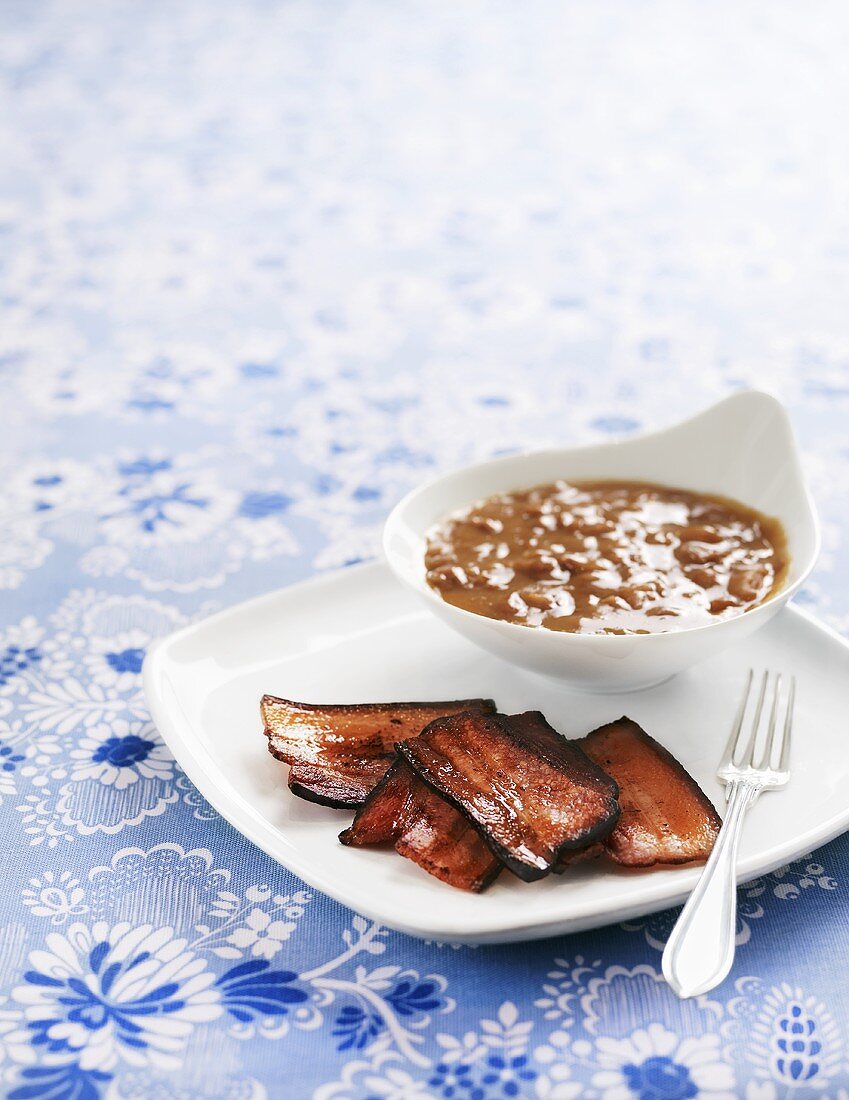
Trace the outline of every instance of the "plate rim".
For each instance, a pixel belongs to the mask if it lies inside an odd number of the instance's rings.
[[[384,561],[378,559],[321,574],[253,596],[186,625],[154,642],[147,651],[142,670],[143,691],[154,724],[182,770],[209,803],[237,832],[307,884],[371,920],[415,937],[462,943],[494,943],[536,939],[601,927],[680,905],[692,891],[702,866],[674,869],[681,882],[677,889],[671,879],[669,889],[650,888],[654,874],[645,875],[646,889],[614,911],[609,905],[602,912],[590,904],[567,916],[528,922],[507,913],[461,929],[440,923],[438,906],[422,921],[383,912],[379,904],[372,905],[365,897],[352,904],[348,890],[336,888],[333,878],[301,856],[282,831],[264,818],[239,813],[245,796],[225,788],[204,767],[192,750],[192,740],[198,737],[185,715],[175,714],[158,689],[169,649],[183,640],[256,609],[275,599],[325,587],[356,576],[382,579],[409,595]],[[845,810],[828,818],[819,828],[810,829],[771,851],[768,859],[753,854],[737,864],[737,885],[759,877],[824,844],[849,829],[849,801]],[[792,616],[821,632],[849,653],[849,641],[810,612],[790,603],[776,617]],[[283,852],[265,835],[268,831],[289,845]]]

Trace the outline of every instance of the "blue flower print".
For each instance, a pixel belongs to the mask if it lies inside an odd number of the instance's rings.
[[[167,492],[151,492],[147,494],[134,495],[124,513],[134,516],[141,530],[146,533],[153,534],[163,525],[177,526],[181,523],[175,516],[189,510],[202,510],[208,508],[209,502],[207,498],[193,495],[189,483],[181,483],[171,487]],[[127,496],[127,492],[122,491],[122,495]]]
[[[622,1039],[605,1036],[599,1037],[596,1044],[600,1069],[593,1077],[593,1085],[600,1088],[602,1100],[613,1100],[628,1095],[640,1100],[688,1100],[704,1093],[725,1097],[733,1096],[734,1076],[731,1066],[724,1059],[720,1037],[715,1033],[706,1033],[699,1037],[682,1036],[657,1023],[652,1023],[645,1029],[639,1029]]]
[[[184,1003],[178,996],[179,986],[174,982],[165,983],[146,992],[138,998],[116,1001],[110,995],[117,979],[148,960],[150,953],[142,952],[127,960],[103,966],[110,950],[109,941],[103,941],[94,945],[88,956],[90,970],[96,979],[92,987],[84,979],[72,976],[65,979],[56,978],[38,971],[26,971],[24,979],[33,985],[62,990],[62,995],[57,997],[67,1021],[92,1032],[111,1025],[125,1045],[142,1048],[146,1046],[139,1023],[140,1018],[171,1013],[184,1008]],[[43,1046],[51,1052],[81,1049],[65,1036],[54,1037],[52,1033],[56,1020],[49,1018],[29,1022],[33,1034],[32,1043],[34,1047]]]
[[[25,1068],[20,1075],[24,1082],[8,1094],[9,1100],[98,1100],[101,1094],[100,1086],[112,1079],[112,1074],[96,1070],[83,1070],[77,1062],[58,1066],[37,1066]]]
[[[239,514],[250,519],[262,519],[272,515],[276,515],[285,512],[292,503],[291,498],[280,492],[267,492],[257,491],[247,493],[243,498],[239,510]]]
[[[403,444],[396,444],[389,447],[375,455],[375,461],[377,465],[390,466],[404,466],[412,468],[419,468],[433,465],[433,458],[424,451],[416,451]]]
[[[196,457],[182,456],[179,460],[142,458],[119,464],[120,483],[97,516],[101,530],[108,543],[125,547],[127,553],[143,556],[157,546],[196,543],[212,534],[224,522],[232,518],[240,497],[234,490],[223,487],[216,478],[208,473]]]
[[[484,1059],[471,1064],[462,1061],[454,1063],[438,1063],[428,1083],[447,1099],[460,1098],[464,1100],[491,1100],[520,1097],[527,1094],[526,1084],[536,1079],[537,1073],[529,1067],[527,1055],[508,1056],[493,1053]]]
[[[32,479],[32,485],[39,489],[51,489],[63,483],[63,478],[59,475],[55,474],[36,477]],[[51,502],[41,499],[36,499],[33,503],[33,511],[40,512],[51,510],[55,506]]]
[[[137,647],[131,647],[117,652],[106,652],[105,657],[106,662],[115,673],[120,674],[125,673],[140,674],[145,654],[145,649]]]
[[[153,814],[161,812],[162,798],[169,802],[176,797],[172,790],[175,774],[174,760],[166,746],[158,741],[150,724],[114,719],[111,723],[92,727],[81,733],[70,753],[73,767],[70,777],[71,782],[63,788],[63,805],[67,814],[77,820],[89,822],[95,809],[103,815],[101,785],[112,786],[118,791],[135,788],[131,801],[132,809]],[[122,812],[120,801],[114,803],[116,814]]]
[[[314,480],[314,490],[318,496],[327,496],[335,492],[341,487],[342,483],[339,479],[330,474],[321,474]]]
[[[15,677],[41,662],[43,655],[37,646],[24,647],[17,645],[9,645],[0,655],[0,687],[4,687]]]
[[[156,743],[136,735],[132,734],[122,737],[110,737],[100,743],[91,756],[92,761],[98,764],[105,762],[117,768],[127,768],[144,761],[156,747]]]
[[[487,1096],[503,1095],[505,1097],[516,1097],[520,1095],[520,1083],[534,1080],[537,1076],[536,1072],[528,1067],[528,1058],[524,1055],[517,1055],[510,1058],[494,1054],[487,1057],[485,1064],[488,1070],[481,1078],[482,1084],[487,1087]],[[492,1087],[497,1085],[497,1090]]]
[[[823,1045],[814,1037],[816,1030],[816,1021],[798,1002],[790,1002],[785,1013],[776,1020],[776,1027],[779,1034],[773,1042],[777,1052],[776,1068],[782,1079],[800,1083],[812,1080],[820,1071],[819,1057]]]
[[[92,679],[106,689],[122,692],[137,692],[140,686],[139,679],[150,638],[146,631],[134,628],[117,634],[91,638],[84,659],[85,666]]]
[[[622,1072],[632,1093],[641,1100],[689,1100],[697,1095],[698,1090],[690,1075],[688,1068],[673,1061],[669,1057],[655,1056],[649,1058],[640,1065],[629,1064],[622,1067]]]
[[[158,460],[142,457],[133,461],[119,464],[118,473],[123,477],[134,480],[148,478],[157,473],[163,472],[171,469],[172,465],[171,461],[166,459]]]
[[[438,984],[433,980],[416,981],[404,977],[386,997],[387,1002],[392,1005],[398,1015],[408,1017],[420,1013],[434,1011],[443,1007],[445,1003],[443,998],[439,995],[440,991]]]
[[[195,1025],[218,1018],[222,1013],[220,993],[213,987],[214,975],[203,960],[186,950],[186,941],[174,937],[173,929],[99,922],[91,928],[81,924],[70,925],[66,934],[53,933],[47,937],[47,949],[31,952],[31,968],[23,974],[23,984],[13,991],[14,1000],[25,1006],[31,1046],[43,1054],[76,1057],[85,1069],[111,1070],[120,1058],[138,1061],[140,1057],[163,1068],[179,1063],[175,1056]]]
[[[429,1086],[439,1090],[439,1094],[449,1100],[462,1097],[462,1100],[488,1100],[483,1086],[475,1081],[473,1074],[473,1067],[466,1063],[460,1062],[451,1064],[439,1062],[434,1068],[434,1072],[427,1082]]]
[[[271,970],[268,960],[253,960],[233,967],[216,981],[216,986],[220,989],[223,1006],[240,1022],[246,1022],[263,1015],[276,1017],[285,1015],[291,1005],[307,1001],[307,992],[290,984],[298,978],[294,972]]]
[[[171,410],[175,407],[174,402],[162,398],[154,395],[140,395],[127,401],[127,408],[136,410],[144,413],[148,413]]]
[[[340,1040],[337,1046],[338,1051],[354,1049],[361,1050],[375,1038],[384,1028],[384,1023],[379,1015],[365,1010],[358,1005],[347,1005],[342,1008],[336,1018],[332,1033],[334,1037]]]
[[[49,475],[39,476],[32,479],[32,485],[40,489],[51,489],[63,483],[63,478],[57,474]],[[52,510],[54,506],[51,502],[42,499],[38,499],[33,502],[33,510],[37,512],[41,512]]]
[[[7,773],[14,772],[18,763],[24,760],[24,755],[19,753],[14,753],[12,746],[6,744],[0,740],[0,770]]]
[[[276,366],[270,363],[254,362],[245,362],[240,365],[240,371],[243,377],[250,380],[257,380],[275,377],[280,373]]]
[[[352,495],[354,500],[361,503],[372,502],[380,499],[381,493],[379,489],[373,486],[361,485],[354,490]]]

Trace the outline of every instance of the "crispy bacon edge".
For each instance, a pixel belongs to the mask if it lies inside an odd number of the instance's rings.
[[[397,744],[397,749],[424,782],[469,818],[498,859],[523,881],[534,881],[550,873],[563,852],[580,848],[608,834],[614,826],[619,814],[616,782],[585,755],[577,741],[565,739],[554,730],[540,712],[534,711],[512,716],[502,715],[459,714],[435,720],[416,738]],[[517,757],[522,753],[533,769],[534,762],[543,763],[563,774],[572,786],[594,791],[596,806],[584,806],[584,820],[576,823],[572,834],[545,845],[545,850],[528,854],[527,835],[518,831],[512,842],[505,842],[503,828],[496,837],[492,819],[474,802],[475,782],[458,771],[454,763],[433,744],[446,733],[450,744],[456,744],[463,735],[471,747],[470,730],[480,735],[480,744],[484,745],[487,739],[512,748]],[[469,747],[469,755],[493,760],[494,752]],[[494,794],[491,790],[481,792],[485,798]],[[536,829],[536,835],[543,837],[542,829]]]

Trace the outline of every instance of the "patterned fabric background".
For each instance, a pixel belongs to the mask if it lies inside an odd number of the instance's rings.
[[[597,439],[675,420],[738,386],[768,386],[790,405],[826,530],[822,562],[801,599],[836,628],[849,631],[845,508],[849,483],[848,203],[849,16],[841,3],[685,3],[312,2],[5,2],[0,9],[0,465],[0,1076],[4,1096],[64,1100],[155,1100],[159,1098],[467,1100],[849,1096],[849,989],[845,980],[849,845],[845,838],[740,891],[739,955],[733,976],[711,996],[680,1004],[660,980],[659,960],[671,913],[570,938],[505,948],[453,948],[389,933],[311,891],[243,840],[192,789],[149,722],[138,675],[149,640],[220,606],[374,555],[381,519],[400,494],[436,470],[517,447]]]

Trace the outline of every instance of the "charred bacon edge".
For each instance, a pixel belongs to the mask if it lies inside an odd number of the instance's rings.
[[[366,842],[359,841],[356,835],[358,825],[366,814],[373,812],[374,806],[378,799],[382,797],[387,787],[398,781],[402,768],[407,763],[396,755],[393,762],[384,775],[378,782],[357,810],[350,825],[340,833],[338,838],[343,845],[356,847],[376,845],[383,843],[393,843],[401,833],[402,823],[399,816],[403,809],[404,800],[400,799],[393,830],[388,830],[384,838]]]
[[[361,775],[357,783],[342,769],[336,769],[319,765],[297,762],[289,766],[288,787],[295,796],[314,803],[332,808],[354,810],[363,805],[365,799],[371,791],[365,791]],[[385,759],[385,768],[383,774],[391,765],[396,754],[388,754],[383,758],[377,757],[371,758],[377,764]],[[376,775],[375,782],[380,781],[384,775]],[[331,789],[338,793],[330,794]]]
[[[414,863],[427,873],[453,887],[479,893],[486,889],[503,869],[503,865],[484,843],[479,833],[453,805],[426,785],[402,757],[397,757],[390,769],[377,785],[355,816],[351,826],[339,834],[339,841],[346,846],[367,847],[393,845],[398,854]],[[462,869],[453,869],[449,864],[428,856],[427,850],[415,846],[406,839],[415,823],[408,821],[405,815],[418,797],[416,786],[438,801],[441,805],[463,821],[467,829],[479,838],[483,851],[490,855],[489,865],[484,867],[475,875],[469,875],[467,863]],[[384,833],[378,831],[366,841],[357,836],[357,827],[366,815],[373,814],[388,791],[392,800],[386,809]],[[393,793],[392,787],[400,782],[405,785]]]
[[[587,757],[575,742],[562,738],[574,751],[586,760],[586,774],[596,773],[610,793],[608,814],[596,824],[582,831],[578,837],[568,840],[557,847],[545,868],[535,867],[517,858],[486,830],[486,826],[477,820],[467,806],[446,787],[441,785],[435,777],[423,774],[413,756],[412,743],[420,738],[413,738],[406,742],[396,743],[396,749],[423,782],[462,813],[477,830],[494,855],[513,873],[524,881],[535,881],[549,875],[562,853],[577,849],[582,849],[612,831],[619,816],[618,787],[613,779]],[[509,739],[520,744],[523,750],[541,759],[573,780],[565,762],[547,758],[534,750],[520,734],[516,733],[509,723],[510,715],[484,715],[497,722]],[[419,736],[423,736],[431,726],[459,717],[466,712],[437,719],[426,727]],[[539,712],[524,712],[538,716],[554,736],[560,737]]]
[[[625,715],[616,720],[598,727],[579,740],[584,743],[613,727],[626,726],[652,751],[656,753],[676,774],[689,793],[705,813],[710,825],[718,832],[722,822],[713,804],[697,782],[672,753],[652,737],[636,722]],[[689,857],[654,859],[650,862],[645,860],[636,861],[632,860],[626,861],[619,857],[603,839],[602,846],[607,857],[622,867],[642,868],[654,866],[671,866],[700,861],[706,857]],[[569,860],[561,860],[557,869],[560,873],[569,866]],[[657,840],[660,848],[661,840]]]
[[[679,776],[690,790],[695,799],[700,803],[713,824],[717,828],[721,827],[722,821],[713,803],[695,779],[669,750],[645,731],[638,723],[625,715],[616,720],[596,728],[579,740],[583,742],[613,726],[626,726],[631,728],[641,740],[648,744]]]

